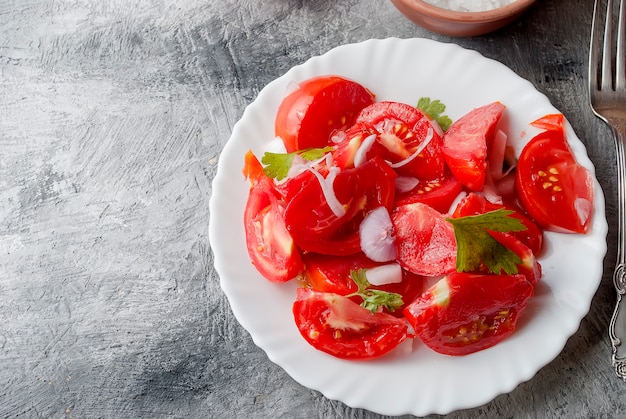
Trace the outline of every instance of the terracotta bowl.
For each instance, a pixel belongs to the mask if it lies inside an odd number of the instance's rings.
[[[404,15],[415,23],[431,31],[445,35],[463,37],[482,35],[499,29],[515,20],[533,4],[536,0],[518,0],[505,6],[493,10],[478,12],[465,12],[449,10],[434,6],[422,0],[391,0],[395,7]]]

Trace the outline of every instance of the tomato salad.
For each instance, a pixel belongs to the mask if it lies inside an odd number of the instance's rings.
[[[591,174],[577,162],[567,142],[563,114],[547,115],[531,124],[542,130],[515,156],[500,122],[507,107],[498,101],[476,108],[454,122],[444,115],[445,106],[437,100],[422,97],[416,106],[392,101],[376,101],[375,95],[360,83],[337,76],[321,76],[304,81],[282,101],[276,116],[275,131],[286,152],[266,152],[260,159],[250,151],[246,154],[243,174],[251,183],[244,215],[247,249],[254,267],[267,279],[274,282],[298,281],[300,286],[294,299],[293,316],[302,337],[317,349],[342,359],[369,359],[384,355],[406,340],[417,338],[437,353],[462,356],[491,347],[512,334],[541,277],[540,257],[544,231],[584,234],[589,231],[593,208],[593,184]]]

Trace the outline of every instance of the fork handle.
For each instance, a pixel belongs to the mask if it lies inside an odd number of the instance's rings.
[[[613,275],[613,280],[617,293],[617,302],[609,326],[609,333],[613,350],[612,355],[612,362],[616,375],[621,379],[626,381],[626,348],[623,347],[622,344],[626,337],[626,300],[625,296],[626,292],[626,276],[625,265],[620,263],[616,268]]]
[[[609,332],[612,348],[612,363],[618,377],[626,382],[626,261],[625,256],[626,242],[626,235],[625,231],[626,225],[626,158],[624,144],[626,129],[626,119],[621,119],[613,123],[616,143],[616,147],[618,178],[617,184],[618,196],[618,232],[616,265],[613,275],[613,281],[617,294],[617,302],[609,326]]]

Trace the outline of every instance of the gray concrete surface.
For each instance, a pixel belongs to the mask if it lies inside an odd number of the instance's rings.
[[[387,1],[364,0],[183,0],[172,2],[161,0],[0,1],[0,330],[0,417],[50,417],[375,418],[380,416],[333,401],[296,383],[254,345],[248,333],[236,322],[214,272],[208,236],[208,201],[220,151],[244,109],[264,86],[291,67],[341,44],[383,37],[422,37],[458,43],[504,63],[541,90],[570,120],[597,167],[597,176],[607,195],[607,214],[611,230],[604,278],[589,313],[560,356],[529,381],[483,406],[449,415],[454,418],[623,417],[626,410],[626,385],[615,378],[609,362],[610,346],[606,330],[615,297],[610,278],[615,250],[615,164],[608,129],[591,114],[586,102],[586,60],[592,2],[584,0],[541,0],[520,20],[498,32],[478,38],[453,39],[431,33],[410,23]]]

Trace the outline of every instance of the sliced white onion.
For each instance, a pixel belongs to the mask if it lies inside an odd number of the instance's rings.
[[[496,188],[495,184],[491,183],[488,184],[486,183],[483,188],[482,192],[484,197],[491,203],[500,205],[504,203],[503,202],[502,198],[499,193],[498,189]]]
[[[580,220],[580,224],[583,225],[587,222],[591,215],[593,210],[593,206],[592,202],[587,199],[583,198],[576,198],[574,201],[574,207]]]
[[[393,233],[393,225],[388,210],[384,207],[378,207],[367,214],[361,223],[359,228],[361,249],[366,256],[372,260],[378,262],[386,262],[396,259],[397,255],[395,244],[395,237]]]
[[[336,177],[340,170],[337,166],[329,166],[329,173],[325,179],[320,172],[312,167],[307,168],[315,175],[319,182],[325,199],[331,210],[337,217],[341,217],[346,214],[346,210],[337,197],[335,193],[333,184]]]
[[[402,282],[402,270],[401,266],[397,263],[392,263],[390,264],[382,265],[367,269],[365,273],[367,279],[370,284],[377,286],[394,283],[398,283]]]
[[[482,194],[488,201],[492,203],[501,205],[503,202],[502,198],[499,194],[495,181],[490,171],[487,171],[485,177],[485,182],[483,187]]]
[[[293,158],[291,165],[289,169],[286,177],[276,183],[283,183],[305,171],[309,170],[311,166],[310,162],[298,155]]]
[[[338,144],[344,141],[347,137],[346,132],[342,130],[338,130],[334,132],[333,132],[330,138],[330,141],[335,144]]]
[[[398,176],[395,180],[395,188],[398,192],[403,193],[408,192],[414,189],[419,183],[419,179],[414,177],[402,176]]]
[[[279,181],[276,181],[277,185],[283,183],[295,177],[301,173],[308,170],[316,171],[315,167],[328,158],[327,156],[330,156],[330,153],[327,154],[318,159],[310,161],[303,158],[300,155],[296,154],[293,159],[290,167],[288,171],[287,176]]]
[[[371,148],[377,137],[377,134],[372,134],[364,139],[359,147],[356,152],[354,158],[354,167],[358,167],[366,160],[366,156],[368,152]]]
[[[443,129],[441,127],[437,121],[433,119],[429,119],[429,121],[435,132],[437,132],[440,137],[443,137],[444,133]]]
[[[498,130],[495,135],[490,147],[489,154],[489,170],[494,180],[498,180],[504,176],[503,171],[503,167],[505,159],[505,154],[507,142],[507,136],[502,130]]]
[[[406,158],[396,163],[390,164],[391,167],[395,169],[403,166],[407,164],[418,156],[428,145],[434,137],[434,131],[431,125],[428,129],[426,137],[424,140],[417,148],[413,153]]]
[[[448,214],[453,214],[460,203],[467,195],[467,192],[463,191],[461,191],[452,202],[448,211]]]

